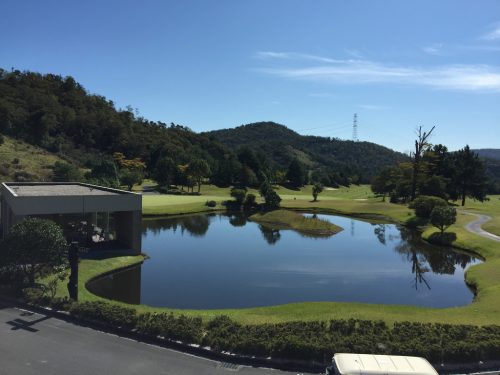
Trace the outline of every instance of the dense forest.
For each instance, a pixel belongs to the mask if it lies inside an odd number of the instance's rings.
[[[134,113],[133,108],[117,109],[114,103],[102,96],[90,93],[71,77],[14,70],[8,71],[0,69],[0,133],[14,139],[21,140],[49,152],[65,162],[55,161],[52,176],[57,181],[84,179],[91,182],[109,185],[131,185],[143,177],[152,177],[166,186],[170,184],[193,187],[207,180],[218,185],[260,186],[263,181],[286,184],[292,182],[296,185],[318,182],[328,186],[347,185],[351,183],[367,183],[383,169],[408,160],[407,156],[370,142],[354,142],[325,137],[303,136],[281,125],[269,121],[199,134],[185,126],[150,121]],[[30,180],[30,175],[18,172],[19,180]],[[19,167],[19,161],[11,160],[12,167]],[[9,169],[6,161],[2,159],[2,167]],[[80,170],[89,171],[84,176]]]
[[[256,149],[263,153],[265,157],[272,161],[277,168],[286,169],[295,158],[307,167],[315,170],[320,173],[335,171],[341,175],[350,177],[353,182],[368,183],[372,177],[382,170],[385,166],[397,164],[408,159],[405,155],[376,144],[368,142],[357,142],[342,140],[335,138],[301,135],[283,125],[272,122],[260,122],[247,125],[243,125],[233,129],[218,130],[207,133],[212,139],[216,139],[232,149],[236,149],[246,146]]]

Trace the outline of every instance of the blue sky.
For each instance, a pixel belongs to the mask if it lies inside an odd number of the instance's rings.
[[[468,143],[473,148],[500,148],[500,2],[495,0],[411,1],[298,1],[294,0],[210,1],[199,0],[167,1],[38,1],[10,0],[2,4],[2,21],[0,25],[0,67],[74,76],[90,92],[106,96],[122,108],[129,104],[147,119],[179,123],[198,131],[232,127],[247,123],[268,120],[279,122],[301,133],[351,139],[353,114],[358,112],[360,140],[368,140],[402,151],[410,151],[417,126],[437,127],[432,141],[457,149]]]

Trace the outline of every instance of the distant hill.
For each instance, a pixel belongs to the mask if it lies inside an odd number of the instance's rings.
[[[227,152],[225,148],[183,126],[150,121],[134,114],[132,109],[121,110],[114,107],[114,103],[102,96],[88,93],[83,86],[70,77],[64,77],[53,74],[41,74],[33,72],[9,71],[0,69],[0,133],[25,142],[69,159],[79,166],[87,165],[93,161],[111,157],[114,152],[120,152],[129,158],[140,158],[147,163],[148,171],[153,170],[160,157],[171,156],[177,164],[185,164],[193,158],[201,158],[208,161],[211,165],[217,165],[218,161],[223,159]]]
[[[472,151],[476,152],[481,157],[488,159],[499,160],[500,160],[500,149],[477,149]]]
[[[233,150],[246,146],[259,150],[277,166],[286,170],[292,159],[296,157],[302,162],[311,168],[327,167],[349,175],[357,175],[361,182],[367,182],[383,168],[407,160],[407,156],[403,154],[370,142],[357,142],[325,137],[301,135],[283,125],[272,122],[258,122],[229,129],[225,129],[208,132],[209,137],[225,145]]]

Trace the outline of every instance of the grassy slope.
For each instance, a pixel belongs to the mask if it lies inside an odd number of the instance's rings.
[[[178,310],[165,308],[161,309],[142,305],[137,306],[138,311],[170,311],[209,318],[222,314],[230,315],[234,319],[243,323],[251,324],[300,320],[324,320],[340,318],[380,319],[390,323],[397,321],[442,322],[461,324],[500,324],[500,244],[465,231],[463,225],[474,218],[459,211],[457,223],[448,230],[457,233],[456,246],[475,251],[487,260],[486,262],[470,268],[466,275],[468,282],[478,286],[478,296],[475,302],[467,306],[453,308],[439,309],[409,306],[333,302],[297,303],[276,306],[242,309],[208,310]],[[282,202],[284,207],[307,210],[315,209],[322,212],[382,218],[396,222],[404,222],[411,216],[411,212],[407,207],[382,202],[370,196],[367,186],[325,192],[319,196],[320,201],[313,203],[307,187],[298,192],[284,189],[280,191],[281,196],[292,195]],[[101,261],[85,260],[81,262],[80,295],[82,300],[101,300],[82,288],[86,280],[99,274],[121,266],[142,261],[140,257],[121,257]],[[216,197],[221,200],[227,199],[228,190],[209,187],[204,191],[211,195],[196,197],[162,196],[144,196],[162,200],[172,200],[172,204],[180,198],[188,200],[175,204],[184,208],[180,211],[187,212],[190,203],[194,205],[206,201],[210,197]],[[466,207],[494,216],[498,212],[496,196],[483,205],[472,202]],[[424,237],[428,237],[437,230],[430,228],[423,233]],[[188,204],[189,199],[196,199]]]
[[[52,167],[56,161],[63,161],[61,158],[47,151],[27,143],[4,136],[4,143],[0,147],[0,165],[5,166],[9,172],[5,175],[0,173],[0,181],[15,181],[14,172],[24,171],[28,173],[32,176],[31,180],[42,181],[50,181],[52,173]],[[15,158],[19,159],[19,164],[11,163]]]

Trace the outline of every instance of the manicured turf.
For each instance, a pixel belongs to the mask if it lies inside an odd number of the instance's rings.
[[[221,209],[221,202],[228,199],[228,197],[204,195],[200,196],[168,195],[143,195],[143,215],[169,215],[189,213],[206,212]],[[207,206],[206,202],[211,200],[216,201],[217,206],[213,208]]]
[[[432,322],[481,325],[492,324],[500,325],[500,244],[496,242],[480,237],[465,230],[464,225],[475,218],[463,213],[463,209],[459,207],[458,222],[447,230],[455,233],[457,237],[454,246],[471,250],[485,259],[484,263],[471,267],[466,274],[467,282],[476,286],[478,293],[476,300],[467,306],[441,309],[409,306],[333,302],[299,303],[257,308],[216,310],[177,310],[140,305],[136,307],[138,311],[167,311],[200,316],[206,319],[222,314],[228,315],[235,320],[247,324],[301,320],[305,321],[355,318],[362,319],[383,320],[390,324],[396,321]],[[376,218],[380,220],[404,223],[412,216],[412,212],[406,206],[387,203],[371,197],[366,186],[356,188],[335,190],[319,196],[319,202],[311,202],[312,197],[307,194],[308,187],[281,202],[283,207],[300,210],[349,215],[365,218]],[[144,196],[145,212],[158,207],[173,213],[188,213],[190,208],[199,210],[207,199],[212,199],[220,202],[229,198],[213,187],[208,187],[211,195],[195,196]],[[142,257],[119,257],[102,260],[85,260],[81,261],[80,286],[80,300],[102,300],[82,287],[87,280],[104,272],[141,261]],[[498,218],[498,195],[483,204],[471,201],[467,203],[466,210],[484,213]],[[423,234],[424,238],[429,238],[438,229],[428,228]],[[59,290],[65,294],[65,286]]]
[[[495,195],[493,196],[489,196],[489,201],[485,201],[486,205],[481,202],[468,199],[464,208],[466,210],[470,212],[488,215],[493,219],[489,221],[482,226],[483,229],[490,232],[500,236],[500,195]]]
[[[175,195],[171,194],[143,195],[143,214],[147,216],[158,215],[174,215],[188,213],[206,212],[223,209],[221,202],[232,199],[230,196],[230,188],[219,188],[213,185],[203,185],[201,191],[201,195]],[[368,185],[359,185],[361,186],[344,187],[334,190],[326,190],[318,196],[319,201],[314,204],[317,206],[323,206],[322,202],[328,201],[345,200],[353,200],[361,203],[367,200],[373,200],[373,196]],[[284,200],[283,206],[288,208],[286,201],[299,201],[295,203],[306,204],[312,200],[312,186],[308,185],[299,190],[291,190],[281,186],[275,186],[276,190],[280,196]],[[217,202],[217,206],[214,208],[207,207],[205,203],[211,200]],[[258,197],[257,202],[261,201],[257,190],[249,188],[248,193],[254,194]]]

